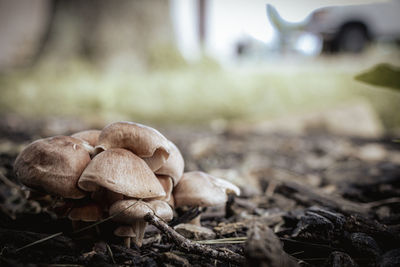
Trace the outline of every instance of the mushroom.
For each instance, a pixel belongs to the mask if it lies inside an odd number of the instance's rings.
[[[68,215],[69,220],[78,221],[91,222],[101,220],[102,218],[102,211],[101,207],[97,204],[93,202],[87,204],[72,208]]]
[[[114,235],[121,237],[124,239],[124,243],[127,248],[130,248],[131,238],[137,237],[131,225],[119,225],[114,231]]]
[[[203,172],[196,171],[194,172],[190,172],[184,173],[181,179],[173,191],[173,195],[176,207],[190,206],[194,207],[199,206],[201,207],[218,206],[225,204],[227,200],[227,194],[232,193],[236,195],[240,195],[240,190],[238,187],[227,181],[210,175]],[[189,223],[191,223],[200,226],[200,214]]]
[[[37,140],[26,147],[18,156],[14,165],[14,170],[16,175],[20,182],[29,187],[40,191],[66,198],[77,199],[85,197],[86,193],[81,190],[77,187],[77,182],[81,174],[90,161],[89,151],[93,148],[83,140],[67,136],[56,136],[48,138]]]
[[[169,148],[170,154],[166,162],[159,169],[155,171],[155,174],[159,175],[163,175],[171,177],[173,179],[174,185],[177,185],[183,174],[184,170],[184,160],[179,150],[175,144],[168,140],[169,144]]]
[[[130,122],[116,122],[107,126],[102,130],[98,140],[98,144],[95,149],[95,155],[105,150],[112,148],[123,148],[129,150],[144,160],[148,165],[152,171],[158,170],[167,160],[169,156],[169,144],[167,139],[159,132],[153,128],[136,123]]]
[[[173,212],[170,206],[166,202],[159,200],[154,200],[146,201],[131,199],[124,199],[116,202],[110,207],[109,211],[110,215],[118,214],[113,220],[121,223],[128,224],[132,225],[132,228],[135,234],[133,238],[133,242],[139,247],[141,247],[147,222],[144,220],[144,216],[149,212],[154,212],[155,215],[161,218],[166,221],[172,220],[173,216]]]
[[[154,174],[143,160],[128,150],[119,148],[113,148],[99,154],[92,160],[83,172],[78,182],[78,186],[85,191],[94,192],[100,190],[102,187],[119,194],[129,197],[141,199],[165,197],[166,193],[158,180]]]
[[[94,147],[97,145],[98,139],[101,132],[100,130],[87,130],[79,132],[78,132],[70,136],[72,137],[81,139],[85,141]]]

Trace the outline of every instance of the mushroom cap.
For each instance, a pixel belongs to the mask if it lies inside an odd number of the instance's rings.
[[[113,220],[119,222],[127,224],[131,224],[135,221],[139,220],[143,220],[145,215],[149,212],[153,212],[159,217],[166,221],[172,220],[173,216],[173,212],[170,206],[164,201],[158,200],[144,201],[133,199],[126,199],[115,202],[109,209],[109,214],[112,215],[119,213]]]
[[[190,172],[184,173],[180,181],[174,189],[173,194],[176,207],[187,206],[216,206],[224,204],[227,200],[227,194],[230,193],[240,194],[239,188],[227,181],[210,175],[203,172],[196,171],[194,172]]]
[[[179,150],[175,144],[170,141],[169,142],[170,154],[165,164],[162,165],[160,169],[154,172],[159,175],[166,175],[172,177],[175,186],[176,185],[177,185],[183,174],[184,170],[184,160]]]
[[[68,215],[69,220],[78,221],[92,222],[101,220],[103,218],[103,214],[102,209],[98,204],[94,203],[88,203],[88,204],[78,207],[76,207],[72,208]]]
[[[34,189],[51,194],[61,196],[65,198],[79,199],[85,197],[85,192],[81,191],[77,186],[77,182],[81,174],[90,161],[90,156],[88,150],[89,145],[85,141],[75,138],[67,136],[57,136],[48,138],[37,140],[26,147],[18,156],[14,165],[14,170],[17,177],[23,184]]]
[[[114,235],[122,237],[135,237],[136,235],[131,225],[122,225],[118,227],[114,230]]]
[[[83,172],[78,182],[78,186],[83,190],[93,192],[98,190],[102,187],[114,192],[122,194],[129,197],[138,198],[153,198],[167,196],[163,188],[154,174],[142,159],[127,150],[119,148],[114,148],[105,151],[95,156]]]
[[[98,139],[101,132],[100,130],[87,130],[79,132],[78,132],[70,136],[72,137],[81,139],[85,141],[94,147],[97,145]]]
[[[174,185],[173,180],[171,177],[163,175],[156,175],[166,194],[166,196],[160,200],[162,200],[168,202],[170,201],[172,196],[173,186]]]
[[[96,154],[104,150],[112,148],[123,148],[131,151],[138,156],[145,159],[153,171],[159,169],[167,160],[169,156],[169,144],[167,139],[159,132],[153,128],[133,122],[117,122],[107,125],[101,132],[95,152]]]

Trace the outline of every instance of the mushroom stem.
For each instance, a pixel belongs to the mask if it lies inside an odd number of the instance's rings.
[[[201,214],[200,214],[194,218],[190,221],[187,223],[199,226],[201,226],[201,222],[200,220]]]
[[[128,248],[132,247],[131,246],[131,237],[124,237],[124,245]]]
[[[133,223],[132,228],[136,235],[135,237],[132,237],[133,242],[139,247],[141,247],[144,236],[145,229],[148,223],[142,220],[137,220]]]

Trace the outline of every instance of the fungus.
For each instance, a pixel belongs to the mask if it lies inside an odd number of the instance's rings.
[[[97,145],[98,139],[101,132],[100,130],[87,130],[79,132],[78,132],[70,136],[72,137],[81,139],[85,141],[94,147]]]
[[[112,215],[119,213],[113,220],[121,223],[126,224],[132,225],[133,231],[136,235],[132,238],[134,243],[139,247],[141,247],[147,222],[144,220],[144,216],[149,212],[153,212],[157,217],[161,218],[166,221],[172,220],[173,212],[170,206],[166,202],[159,200],[154,200],[146,201],[131,199],[124,199],[116,202],[111,206],[109,210],[109,214]]]
[[[130,248],[131,238],[137,237],[131,225],[119,225],[114,231],[114,235],[121,237],[124,239],[124,243],[127,248]]]
[[[67,136],[56,136],[35,141],[26,147],[18,156],[14,165],[14,170],[19,181],[28,187],[40,191],[66,198],[77,199],[85,197],[86,193],[77,187],[77,182],[81,174],[90,161],[89,151],[93,148],[84,141],[79,139]]]
[[[152,198],[165,197],[166,195],[162,186],[154,174],[143,160],[128,150],[119,148],[113,148],[99,154],[91,161],[83,172],[78,182],[78,186],[85,191],[94,192],[100,190],[102,187],[114,192],[128,197],[145,199],[148,198]]]
[[[98,144],[95,149],[95,155],[105,150],[112,148],[123,148],[129,150],[144,160],[148,165],[152,171],[159,169],[167,160],[169,156],[169,142],[162,134],[153,128],[136,123],[130,122],[116,122],[107,126],[102,130],[98,140]]]
[[[72,226],[74,230],[75,230],[81,227],[79,227],[79,222],[95,222],[102,219],[103,217],[103,212],[101,206],[96,203],[92,202],[75,207],[73,207],[70,211],[68,215],[68,217],[72,222]]]
[[[184,160],[179,150],[175,144],[168,140],[169,144],[169,149],[170,153],[168,158],[166,162],[157,170],[156,169],[155,174],[160,175],[168,176],[172,178],[175,186],[176,185],[177,185],[183,174],[184,170]]]
[[[227,181],[196,170],[195,172],[190,172],[184,173],[181,179],[173,191],[173,195],[176,207],[190,206],[193,207],[200,207],[219,206],[225,204],[227,200],[227,194],[231,194],[240,195],[240,190],[238,187]],[[200,225],[200,215],[191,221],[192,224]]]
[[[165,201],[172,207],[174,207],[174,203],[172,193],[174,186],[173,180],[171,177],[163,175],[156,175],[166,194],[166,196],[160,199],[164,201]]]

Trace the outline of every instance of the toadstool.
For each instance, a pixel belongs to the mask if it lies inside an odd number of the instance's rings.
[[[102,130],[95,150],[95,155],[105,150],[112,148],[123,148],[129,150],[144,160],[149,166],[152,171],[159,169],[167,160],[169,156],[169,144],[167,139],[159,132],[153,128],[136,123],[130,122],[116,122],[107,126]]]
[[[135,234],[133,238],[134,243],[139,247],[141,247],[147,222],[144,220],[144,216],[149,212],[154,212],[155,215],[161,218],[166,221],[172,220],[173,212],[170,206],[166,202],[159,200],[154,200],[146,201],[130,199],[124,199],[116,202],[111,206],[109,211],[110,215],[118,214],[113,220],[121,223],[128,224],[132,225],[132,228]]]
[[[227,200],[227,194],[232,193],[236,195],[240,195],[240,190],[238,187],[227,181],[196,170],[195,172],[190,172],[184,173],[181,179],[173,191],[173,195],[176,207],[190,206],[193,207],[200,207],[219,206],[225,204]],[[190,222],[200,226],[200,214]]]
[[[89,151],[93,148],[84,141],[79,139],[67,136],[56,136],[48,138],[37,140],[26,147],[18,156],[14,165],[14,170],[16,175],[20,182],[29,187],[40,191],[66,198],[77,199],[85,197],[86,193],[77,187],[77,182],[81,174],[90,161]]]
[[[98,139],[101,132],[100,130],[87,130],[79,132],[78,132],[70,136],[72,137],[81,139],[85,141],[94,147],[97,145]]]

